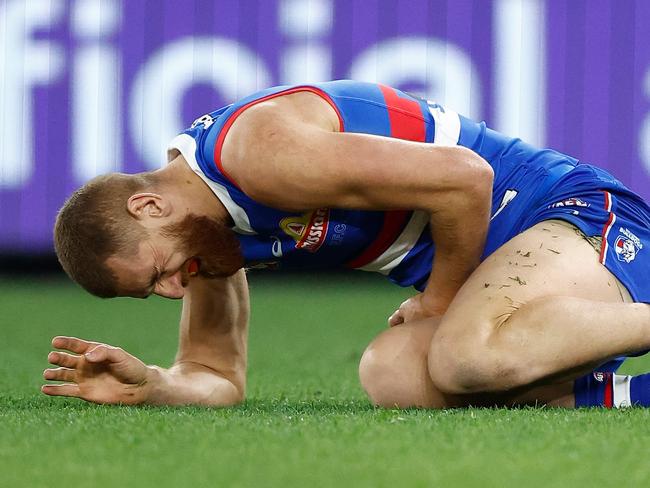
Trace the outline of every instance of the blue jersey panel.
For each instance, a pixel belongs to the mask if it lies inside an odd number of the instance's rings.
[[[623,184],[601,169],[586,164],[580,166],[560,180],[517,230],[520,232],[544,220],[557,219],[567,221],[579,228],[585,236],[601,238],[600,261],[627,289],[635,301],[650,303],[650,247],[650,207],[637,195],[627,188]]]
[[[318,209],[302,212],[287,212],[260,204],[249,197],[220,169],[220,143],[238,114],[259,101],[297,91],[310,91],[322,97],[336,110],[341,121],[341,130],[439,144],[456,144],[468,147],[483,157],[494,170],[492,217],[484,251],[485,258],[508,240],[541,220],[563,217],[591,233],[611,211],[582,220],[564,209],[548,206],[572,195],[582,195],[595,210],[595,195],[602,195],[601,190],[610,190],[620,226],[612,227],[607,239],[606,264],[630,289],[636,299],[645,300],[650,294],[644,287],[635,285],[640,269],[649,274],[645,261],[650,214],[642,201],[606,172],[578,164],[578,160],[552,150],[536,148],[517,139],[506,136],[433,103],[383,85],[343,80],[303,86],[280,86],[261,91],[198,119],[185,133],[195,141],[195,153],[185,157],[193,160],[232,214],[247,264],[291,268],[329,268],[354,264],[357,268],[380,271],[400,285],[423,289],[430,272],[434,249],[428,226],[413,213],[360,211],[336,209]],[[633,257],[623,266],[619,256]],[[395,256],[393,246],[403,250],[402,256]]]
[[[364,133],[390,137],[390,122],[384,99],[378,85],[369,83],[361,83],[350,81],[343,81],[336,84],[325,83],[315,84],[329,94],[335,102],[343,119],[345,132]]]

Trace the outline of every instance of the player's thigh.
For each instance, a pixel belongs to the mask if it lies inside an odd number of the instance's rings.
[[[440,328],[460,332],[466,329],[471,334],[483,332],[489,333],[491,328],[498,327],[523,305],[538,298],[556,296],[567,296],[598,301],[614,302],[631,301],[628,292],[601,262],[593,242],[588,241],[578,229],[564,221],[548,220],[537,224],[511,239],[484,261],[471,276],[459,292],[450,306]]]

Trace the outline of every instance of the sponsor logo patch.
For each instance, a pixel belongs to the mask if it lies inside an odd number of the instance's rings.
[[[590,206],[590,204],[578,198],[570,198],[557,202],[553,204],[548,207],[550,209],[554,208],[569,207],[585,207],[585,208]]]
[[[347,228],[346,224],[342,223],[334,225],[333,230],[331,237],[331,245],[341,245],[343,241]]]
[[[639,238],[628,229],[620,227],[619,229],[620,235],[616,238],[614,246],[617,257],[619,260],[624,262],[629,263],[634,260],[638,252],[643,249],[643,245]]]
[[[280,225],[282,230],[296,241],[296,249],[303,249],[313,253],[317,251],[323,244],[327,235],[329,223],[329,209],[322,208],[297,216],[287,217],[281,220]]]
[[[270,238],[273,242],[272,247],[272,253],[274,257],[281,258],[283,255],[282,245],[281,241],[278,237],[274,236],[270,236]]]

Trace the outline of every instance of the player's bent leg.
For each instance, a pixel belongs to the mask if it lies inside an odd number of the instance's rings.
[[[574,405],[573,382],[556,385],[550,385],[503,394],[486,394],[456,396],[443,394],[434,386],[428,373],[427,356],[431,339],[438,325],[439,319],[430,319],[403,324],[384,331],[368,346],[361,359],[359,366],[359,374],[362,385],[372,403],[385,408],[449,408],[469,406],[517,406],[524,405],[566,407],[571,409]]]
[[[481,264],[458,293],[437,329],[431,344],[428,359],[429,373],[437,388],[449,394],[508,391],[527,385],[566,381],[581,376],[611,358],[650,348],[650,305],[629,302],[631,298],[612,274],[601,264],[593,247],[573,226],[560,221],[544,221],[532,227],[503,245]]]

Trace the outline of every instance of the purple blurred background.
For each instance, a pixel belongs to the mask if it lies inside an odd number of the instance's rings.
[[[542,146],[549,146],[609,169],[646,198],[650,195],[650,1],[639,0],[231,0],[0,0],[0,252],[44,253],[51,249],[51,230],[57,209],[72,190],[97,174],[113,171],[138,172],[163,165],[165,144],[196,117],[265,86],[344,78],[372,80],[417,92],[476,119],[485,119],[491,127]]]

